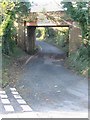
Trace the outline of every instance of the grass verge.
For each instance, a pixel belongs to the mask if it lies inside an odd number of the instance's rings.
[[[66,61],[65,65],[72,70],[73,70],[78,74],[80,74],[86,77],[89,77],[90,79],[90,71],[89,64],[90,58],[88,56],[88,52],[87,48],[84,47],[84,46],[80,46],[82,47],[80,48],[75,52],[69,55],[68,59]]]
[[[12,83],[13,85],[14,81],[15,83],[18,78],[18,74],[19,75],[22,69],[23,68],[21,68],[23,64],[26,60],[28,56],[26,53],[19,48],[17,47],[15,47],[14,52],[14,53],[9,56],[8,56],[4,54],[2,54],[2,86],[3,88],[7,86],[7,85]]]

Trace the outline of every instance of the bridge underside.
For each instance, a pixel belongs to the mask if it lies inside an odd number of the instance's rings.
[[[26,26],[44,26],[42,27],[49,26],[55,26],[53,27],[57,26],[61,27],[65,26],[69,26],[73,24],[73,21],[68,17],[70,16],[67,17],[64,11],[53,11],[51,12],[34,12],[30,13],[30,14],[26,19]],[[63,19],[65,18],[69,18],[67,20]]]
[[[34,54],[35,48],[36,34],[35,30],[36,30],[37,27],[69,27],[69,25],[28,25],[27,28],[27,43],[26,47],[27,45],[26,50],[29,54]]]
[[[42,13],[44,14],[40,13],[39,12],[38,17],[36,21],[29,21],[32,19],[28,17],[28,21],[25,21],[23,27],[21,23],[19,23],[18,36],[19,43],[20,43],[24,50],[30,54],[34,54],[35,48],[35,43],[36,37],[35,33],[36,27],[68,27],[69,29],[69,44],[70,42],[69,47],[71,52],[72,51],[78,47],[79,47],[80,43],[82,38],[79,37],[81,37],[81,33],[80,29],[73,25],[73,21],[69,20],[70,19],[66,20],[62,19],[63,15],[64,17],[64,13],[62,12],[57,13],[59,12],[55,13]],[[35,17],[36,15],[36,13],[32,13],[32,16],[29,17]],[[62,17],[60,17],[61,15]]]

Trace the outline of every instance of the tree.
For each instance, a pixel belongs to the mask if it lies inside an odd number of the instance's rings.
[[[68,60],[69,66],[71,66],[72,67],[81,73],[85,75],[85,74],[89,74],[87,75],[90,76],[90,3],[88,2],[83,1],[81,2],[64,2],[64,0],[63,0],[62,5],[63,3],[63,7],[64,7],[66,12],[74,21],[79,23],[79,27],[81,28],[82,34],[82,39],[83,37],[82,41],[83,40],[81,45],[79,49],[72,54],[71,53]]]
[[[28,12],[30,7],[30,3],[28,2],[22,2],[16,1],[18,2],[13,2],[9,0],[5,0],[0,3],[1,12],[0,10],[1,17],[2,21],[1,19],[0,30],[0,36],[2,36],[3,52],[6,54],[11,54],[9,53],[14,51],[13,50],[15,43],[14,39],[15,39],[14,35],[16,34],[16,30],[14,25],[14,21],[16,21],[21,20],[25,18],[25,16],[27,16],[29,12]]]
[[[78,22],[82,32],[83,44],[85,41],[84,41],[86,38],[87,40],[89,35],[88,32],[89,32],[88,29],[89,19],[90,19],[88,6],[88,2],[64,2],[63,0],[62,5],[63,3],[63,9],[64,7],[66,12],[74,21]],[[88,39],[88,41],[86,40],[88,42],[86,42],[88,45],[89,41]]]

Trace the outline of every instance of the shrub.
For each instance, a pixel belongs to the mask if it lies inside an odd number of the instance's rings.
[[[44,27],[40,27],[36,29],[36,36],[38,40],[44,40],[45,36],[45,28]]]
[[[51,38],[50,37],[52,38],[57,36],[56,35],[57,31],[52,28],[48,27],[49,28],[45,28],[45,34],[47,38]]]
[[[2,42],[2,49],[3,53],[7,54],[8,55],[13,52],[15,44],[15,40],[14,42],[15,37],[14,39],[16,32],[16,30],[14,26],[12,18],[11,20],[10,17],[6,20],[8,21],[4,21],[6,22],[3,29]]]
[[[88,74],[89,66],[88,66],[90,58],[88,56],[88,49],[84,46],[82,45],[77,51],[69,55],[68,60],[65,62],[67,63],[69,68],[73,69],[79,73],[85,75],[86,76]]]
[[[41,37],[41,30],[40,29],[36,29],[36,37],[39,38]]]

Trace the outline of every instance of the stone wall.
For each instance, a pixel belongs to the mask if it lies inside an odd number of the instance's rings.
[[[17,34],[17,45],[23,49],[25,51],[30,54],[32,53],[33,55],[35,48],[35,38],[36,40],[35,35],[35,31],[36,27],[32,26],[33,27],[29,26],[31,27],[27,26],[24,26],[23,23],[18,23]]]
[[[70,53],[76,51],[80,46],[82,41],[81,32],[80,28],[73,26],[75,27],[70,28],[69,35],[69,51]]]
[[[18,46],[19,46],[24,50],[26,50],[26,41],[27,37],[25,33],[26,31],[26,29],[23,23],[18,23],[17,34],[17,42]]]

